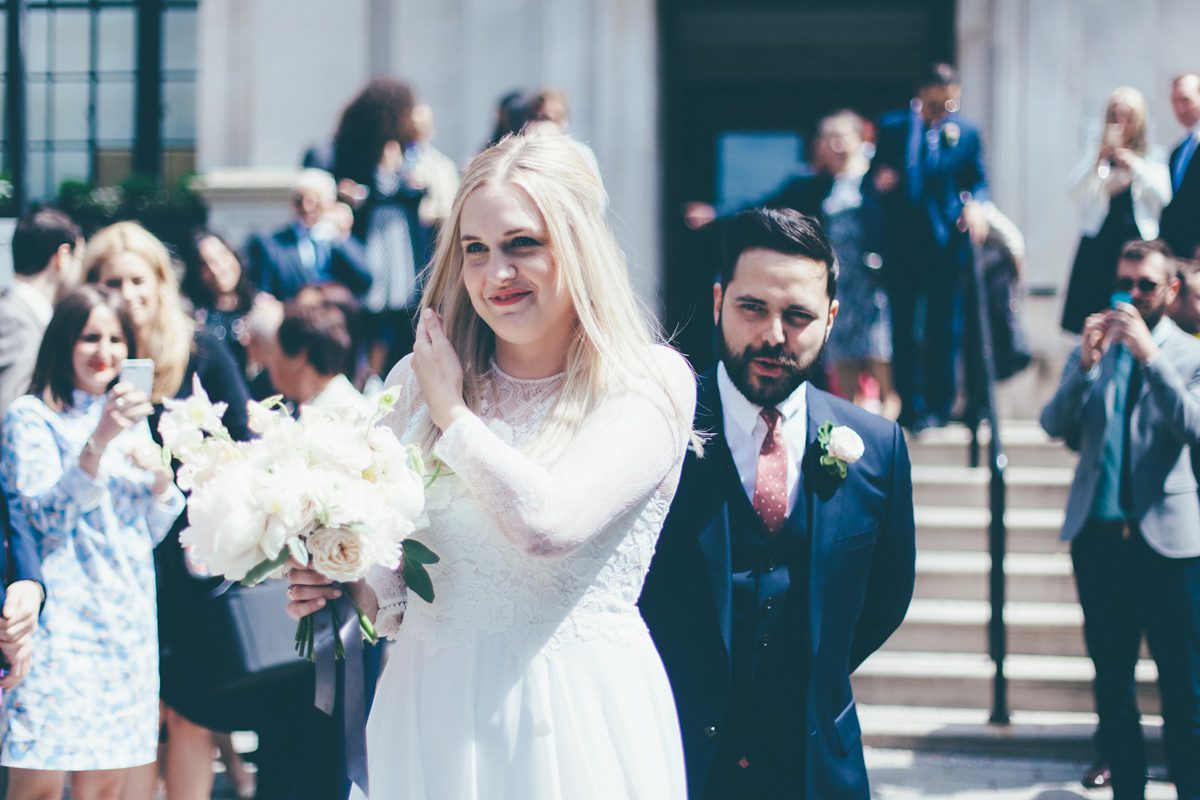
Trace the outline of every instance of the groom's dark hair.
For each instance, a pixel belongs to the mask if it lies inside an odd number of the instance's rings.
[[[720,281],[723,288],[732,281],[738,260],[745,251],[758,248],[809,259],[825,265],[827,274],[827,293],[830,301],[836,297],[838,278],[838,266],[836,258],[819,222],[815,219],[790,209],[753,208],[736,215],[725,224],[722,240],[722,258]]]

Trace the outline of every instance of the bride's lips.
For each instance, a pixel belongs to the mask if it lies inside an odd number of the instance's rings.
[[[506,289],[493,293],[488,299],[492,304],[500,306],[509,306],[521,301],[526,297],[532,294],[531,290],[523,289]]]

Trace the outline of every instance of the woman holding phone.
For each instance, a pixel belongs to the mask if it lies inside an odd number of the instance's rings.
[[[1147,105],[1141,93],[1130,87],[1119,87],[1109,96],[1101,142],[1073,172],[1071,181],[1082,215],[1082,236],[1071,271],[1061,323],[1064,330],[1079,333],[1087,316],[1109,307],[1119,254],[1125,242],[1137,238],[1149,240],[1157,238],[1159,214],[1171,197],[1171,179],[1166,163],[1149,151],[1147,143]]]
[[[214,402],[228,403],[223,422],[236,439],[250,438],[245,408],[249,396],[242,374],[228,348],[207,329],[196,325],[181,303],[175,268],[163,243],[136,222],[120,222],[99,231],[89,240],[83,259],[88,280],[108,287],[123,296],[139,343],[139,354],[153,361],[151,432],[158,442],[157,424],[164,398],[183,398],[191,395],[194,375]],[[170,800],[207,799],[211,793],[213,728],[228,729],[228,707],[208,700],[209,678],[196,668],[195,649],[213,646],[196,635],[192,625],[196,608],[221,581],[191,576],[185,565],[177,533],[186,526],[186,516],[179,516],[163,544],[155,552],[159,597],[159,638],[162,644],[160,675],[168,735],[165,776]],[[138,773],[124,795],[127,800],[153,797],[156,775],[153,766]]]
[[[46,593],[41,626],[34,635],[34,661],[25,682],[5,694],[3,739],[0,762],[9,768],[8,798],[60,798],[68,776],[74,799],[117,798],[134,767],[155,762],[158,740],[158,659],[153,546],[163,538],[183,509],[184,501],[145,421],[153,409],[149,396],[118,380],[123,360],[137,354],[135,326],[119,294],[100,287],[84,286],[60,300],[39,350],[29,394],[14,401],[4,415],[0,483],[9,504],[13,526],[37,541]]]

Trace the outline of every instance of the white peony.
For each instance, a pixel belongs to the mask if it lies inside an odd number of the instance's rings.
[[[331,419],[308,423],[304,427],[305,442],[309,450],[311,463],[343,471],[348,475],[359,476],[372,464],[372,455],[371,448],[361,433]]]
[[[249,570],[262,561],[275,556],[278,552],[266,553],[260,545],[266,532],[268,515],[256,497],[253,467],[246,462],[231,463],[203,487],[204,491],[193,493],[188,503],[189,527],[180,533],[180,543],[188,549],[191,560],[215,574],[220,574],[231,580],[241,580]]]
[[[381,428],[374,428],[368,433],[367,440],[372,452],[372,465],[362,473],[364,479],[377,486],[395,512],[408,519],[416,519],[422,512],[425,501],[424,478],[414,470],[411,450],[400,443],[391,431]]]
[[[336,581],[353,581],[365,577],[372,565],[377,564],[393,570],[399,566],[400,554],[399,544],[359,528],[341,527],[323,527],[316,530],[307,537],[306,543],[315,570]]]
[[[829,455],[850,465],[860,459],[864,452],[864,443],[858,434],[847,426],[836,426],[830,431],[828,449]]]

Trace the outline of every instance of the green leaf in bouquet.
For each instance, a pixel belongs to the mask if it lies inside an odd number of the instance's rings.
[[[291,554],[290,548],[284,547],[275,558],[264,560],[248,571],[240,583],[245,586],[253,586],[263,581],[272,573],[284,565]]]
[[[309,557],[304,541],[300,536],[290,538],[287,542],[288,550],[297,563],[304,565],[308,563]]]
[[[422,564],[430,564],[437,563],[441,560],[436,554],[425,545],[417,540],[409,538],[402,541],[402,547],[405,559],[415,561]]]
[[[403,573],[408,588],[419,597],[427,602],[433,602],[435,594],[431,579],[424,565],[418,561],[405,558]]]

